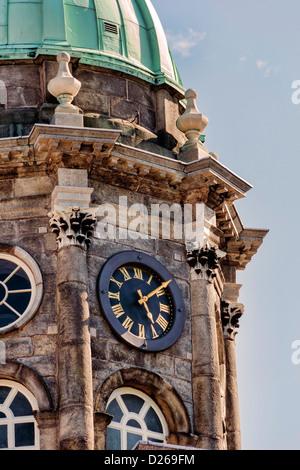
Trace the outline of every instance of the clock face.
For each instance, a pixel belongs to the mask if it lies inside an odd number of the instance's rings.
[[[104,266],[99,277],[98,288],[99,299],[103,312],[114,331],[128,343],[145,351],[156,351],[168,348],[177,340],[181,333],[184,325],[184,313],[183,300],[175,280],[165,267],[151,257],[142,253],[134,252],[123,252],[112,257]]]

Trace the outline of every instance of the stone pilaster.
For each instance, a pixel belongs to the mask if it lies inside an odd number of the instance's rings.
[[[95,413],[94,418],[95,440],[95,450],[106,450],[106,444],[107,428],[110,424],[113,418],[112,416],[106,413],[101,413],[97,412],[99,413]]]
[[[239,328],[239,320],[243,313],[244,309],[243,304],[222,302],[222,320],[223,326],[226,361],[226,420],[227,442],[228,450],[241,450],[241,438],[240,419],[238,393],[235,344],[235,338],[237,333],[236,329]]]
[[[59,445],[61,450],[94,450],[94,424],[92,378],[91,350],[89,326],[88,280],[86,253],[96,219],[88,208],[82,210],[78,207],[64,207],[61,201],[55,201],[62,204],[54,207],[50,215],[50,225],[57,238],[58,249],[57,254],[57,309],[59,341],[58,346],[58,373],[59,395]],[[68,174],[64,173],[59,182],[71,187],[72,179],[68,180]],[[80,199],[79,189],[77,185],[77,199]],[[84,186],[82,191],[85,198],[86,192]]]
[[[201,248],[200,250],[188,252],[187,259],[191,269],[191,317],[192,339],[192,371],[194,414],[194,432],[198,437],[200,447],[208,449],[221,449],[223,445],[223,435],[221,401],[219,357],[216,318],[216,310],[217,298],[214,281],[219,264],[217,253],[214,248]]]
[[[57,414],[56,410],[43,410],[34,412],[34,416],[37,422],[39,430],[40,436],[40,450],[57,450],[56,430],[57,424]]]

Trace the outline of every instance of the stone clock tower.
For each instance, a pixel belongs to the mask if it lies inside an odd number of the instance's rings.
[[[206,149],[203,134],[209,120],[197,110],[196,91],[184,89],[168,48],[164,32],[150,0],[43,0],[35,2],[0,0],[0,420],[0,449],[83,450],[153,449],[160,448],[239,449],[241,445],[235,355],[235,334],[245,307],[238,302],[240,286],[236,281],[236,272],[245,268],[262,243],[267,231],[244,228],[234,205],[235,201],[244,197],[252,187],[222,164],[222,160]]]

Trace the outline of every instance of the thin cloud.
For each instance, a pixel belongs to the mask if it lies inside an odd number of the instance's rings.
[[[263,68],[267,67],[268,63],[267,61],[264,61],[260,59],[259,58],[256,62],[257,67],[260,71],[260,69],[265,69]]]
[[[191,57],[193,50],[205,37],[207,33],[205,32],[199,32],[189,28],[187,32],[180,32],[178,33],[171,30],[167,30],[166,33],[167,38],[171,51],[180,55],[183,57]]]
[[[256,62],[257,69],[263,71],[263,78],[269,78],[274,75],[277,75],[280,71],[281,67],[280,66],[274,67],[275,66],[270,66],[268,61],[263,61],[265,60],[258,59]]]

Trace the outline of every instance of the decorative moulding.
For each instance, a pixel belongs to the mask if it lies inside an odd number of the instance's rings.
[[[75,246],[87,249],[90,244],[90,240],[97,220],[94,214],[95,210],[83,211],[78,207],[74,207],[69,210],[61,210],[57,209],[49,213],[48,216],[50,219],[49,223],[53,233],[56,233],[58,249],[64,248],[70,246]]]

